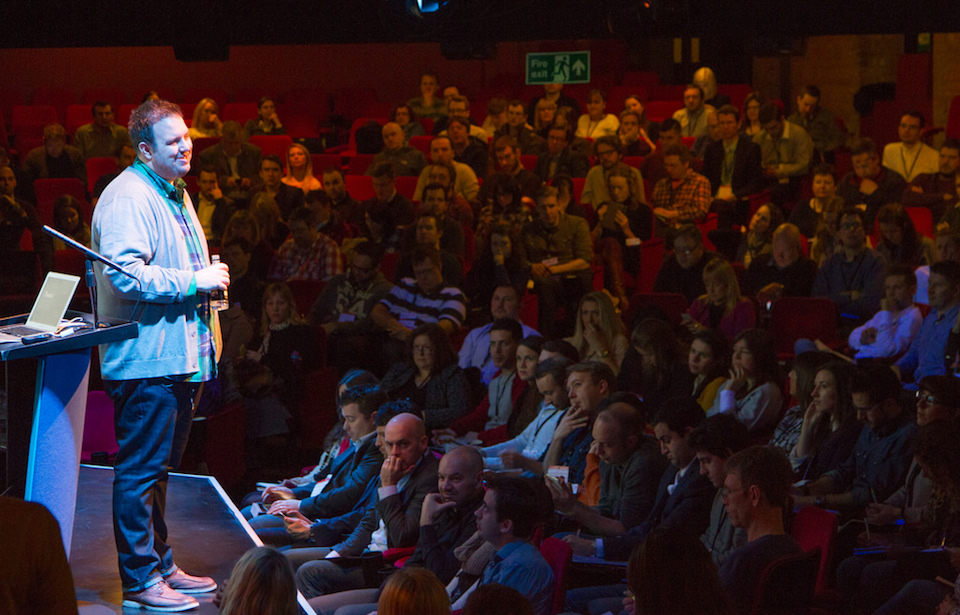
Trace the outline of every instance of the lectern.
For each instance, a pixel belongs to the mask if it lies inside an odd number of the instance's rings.
[[[6,484],[18,493],[22,484],[24,499],[44,504],[59,522],[66,552],[69,557],[74,521],[80,456],[90,369],[91,348],[96,345],[138,337],[137,323],[101,319],[101,328],[92,329],[93,318],[90,314],[68,311],[66,318],[80,317],[92,327],[67,336],[29,345],[18,343],[0,343],[0,360],[7,361],[8,413]],[[26,314],[0,320],[0,325],[23,323],[26,319]],[[105,514],[109,514],[110,502],[105,502]],[[31,372],[35,361],[35,385]]]

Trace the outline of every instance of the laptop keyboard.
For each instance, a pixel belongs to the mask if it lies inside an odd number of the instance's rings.
[[[17,336],[26,336],[33,335],[40,332],[40,331],[31,327],[20,325],[14,325],[6,327],[0,327],[0,332]]]

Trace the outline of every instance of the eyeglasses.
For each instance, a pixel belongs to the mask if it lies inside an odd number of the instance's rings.
[[[884,400],[872,406],[867,408],[860,408],[855,406],[854,408],[857,414],[863,413],[867,413],[871,412],[881,406],[884,402]]]
[[[939,403],[936,397],[930,394],[924,394],[919,391],[916,394],[916,399],[918,405],[922,404],[926,406],[930,406],[935,405]]]
[[[732,494],[738,492],[742,494],[748,490],[744,487],[734,489],[730,489],[725,487],[720,490],[722,501],[726,501],[730,496]]]
[[[862,224],[858,222],[847,222],[849,223],[844,223],[839,226],[843,230],[862,230],[863,228]]]
[[[675,250],[676,254],[684,256],[688,256],[697,250],[697,247],[690,248],[679,248]]]

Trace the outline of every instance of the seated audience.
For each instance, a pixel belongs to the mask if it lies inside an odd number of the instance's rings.
[[[555,187],[545,187],[538,196],[537,207],[538,219],[527,225],[523,235],[526,254],[531,263],[531,275],[539,301],[539,323],[547,335],[561,335],[568,324],[581,297],[591,289],[593,252],[587,223],[584,219],[568,215],[560,210]],[[557,305],[563,305],[567,314],[566,321],[558,323],[555,314]]]
[[[437,136],[431,141],[430,152],[430,161],[435,164],[453,165],[455,169],[455,175],[453,189],[453,193],[470,201],[477,199],[480,188],[476,173],[467,165],[455,160],[450,138],[446,136]],[[413,200],[418,201],[424,200],[423,192],[427,184],[430,183],[428,167],[420,172]]]
[[[646,318],[639,322],[632,331],[629,348],[626,352],[618,376],[618,388],[638,395],[652,412],[657,412],[668,399],[689,395],[693,379],[683,365],[680,343],[669,324],[664,321],[653,318]]]
[[[448,210],[450,217],[464,227],[474,227],[474,213],[471,205],[461,194],[456,194],[454,190],[456,174],[456,170],[453,163],[430,163],[425,169],[428,179],[428,185],[434,183],[442,185],[449,196]]]
[[[54,244],[47,234],[42,232],[42,224],[32,204],[15,196],[18,183],[13,169],[9,167],[0,167],[0,224],[0,254],[20,251],[21,239],[25,231],[29,231],[34,249],[38,253],[43,271],[48,271],[52,268]]]
[[[316,230],[316,218],[312,210],[301,206],[289,216],[289,227],[291,236],[277,251],[271,269],[270,278],[280,280],[319,280],[326,281],[343,271],[342,260],[339,248],[333,240]]]
[[[842,178],[838,186],[837,193],[844,201],[847,206],[855,206],[863,211],[865,228],[872,229],[878,213],[883,206],[889,203],[899,202],[907,185],[902,177],[895,172],[881,166],[876,147],[872,140],[863,138],[851,146],[851,154],[853,169]]]
[[[650,513],[658,496],[657,487],[668,463],[660,453],[656,440],[643,432],[646,428],[646,412],[642,403],[631,394],[619,392],[603,401],[593,427],[593,439],[596,444],[601,479],[599,507],[591,507],[579,501],[567,483],[547,479],[545,483],[551,493],[556,510],[582,529],[578,536],[605,537],[618,536],[641,524]]]
[[[220,252],[222,260],[229,267],[231,282],[229,289],[229,299],[232,307],[239,304],[241,308],[255,323],[255,328],[259,328],[260,322],[262,298],[266,286],[263,279],[257,277],[251,268],[254,248],[250,241],[241,237],[233,237],[221,243]]]
[[[684,224],[700,222],[706,217],[711,201],[710,183],[706,178],[690,168],[691,156],[690,152],[684,145],[670,145],[663,150],[664,164],[667,176],[657,182],[653,189],[653,194],[651,202],[657,223],[656,227],[658,236],[668,238]]]
[[[740,113],[735,107],[727,105],[716,110],[719,140],[711,143],[706,147],[703,158],[703,174],[709,181],[715,198],[729,202],[744,201],[751,195],[760,192],[763,188],[764,182],[761,165],[761,152],[759,146],[747,138],[741,139],[738,130]]]
[[[664,150],[674,145],[682,145],[680,123],[672,118],[666,118],[659,125],[659,138],[657,142],[658,147],[653,153],[645,157],[641,166],[641,171],[644,178],[653,185],[668,176],[664,163]]]
[[[547,182],[559,174],[564,174],[573,177],[585,177],[590,167],[590,162],[588,156],[571,146],[571,129],[569,124],[563,121],[556,121],[549,127],[546,148],[538,156],[535,173],[542,181]]]
[[[458,118],[466,121],[466,126],[469,135],[485,142],[487,137],[485,131],[480,127],[473,124],[470,115],[470,103],[469,98],[458,93],[456,86],[445,88],[444,93],[446,108],[446,116],[435,121],[433,133],[439,136],[447,136],[449,123],[453,118]]]
[[[376,612],[383,615],[445,615],[450,612],[450,602],[443,583],[428,569],[411,567],[402,569],[394,574],[385,582],[376,607]]]
[[[256,118],[247,121],[245,125],[244,130],[247,136],[259,136],[282,135],[286,134],[286,129],[282,124],[276,112],[276,108],[274,100],[268,96],[264,96],[257,102],[258,114]]]
[[[779,386],[779,367],[770,337],[765,330],[749,329],[738,334],[733,344],[730,377],[722,386],[713,405],[707,412],[708,417],[718,413],[729,413],[745,424],[754,435],[773,428],[779,419],[782,405],[782,396]]]
[[[578,350],[581,362],[596,361],[606,363],[617,375],[629,344],[624,332],[623,323],[617,315],[609,296],[604,291],[591,291],[582,297],[578,307],[574,335],[565,339]]]
[[[708,263],[717,258],[716,254],[703,249],[703,238],[700,230],[695,224],[686,224],[678,228],[672,242],[673,254],[665,259],[657,275],[654,285],[654,293],[678,293],[684,295],[687,301],[691,303],[706,292],[703,277],[703,271]]]
[[[887,266],[898,264],[904,264],[914,268],[919,266],[932,264],[935,260],[935,246],[933,240],[920,234],[916,229],[911,218],[900,203],[890,203],[882,207],[877,217],[877,222],[881,232],[881,237],[876,249],[885,259]]]
[[[829,204],[820,217],[814,237],[809,242],[809,251],[811,259],[820,266],[835,253],[843,247],[839,235],[840,218],[845,207],[841,198]]]
[[[501,319],[508,318],[520,322],[520,311],[522,303],[522,292],[518,286],[497,282],[488,305],[490,310],[491,322],[472,329],[467,333],[459,352],[459,364],[462,369],[477,368],[481,371],[481,382],[485,385],[489,383],[498,369],[493,363],[490,352],[490,331],[492,327],[492,322]],[[539,335],[536,330],[521,322],[521,326],[524,338],[535,335]]]
[[[220,184],[232,198],[246,198],[249,190],[256,181],[260,170],[262,153],[259,147],[246,142],[244,133],[239,123],[231,120],[223,123],[222,131],[223,135],[218,143],[199,152],[198,157],[202,167],[214,170],[218,176]]]
[[[954,370],[953,360],[948,365],[945,359],[948,352],[948,339],[960,313],[960,265],[954,261],[943,261],[932,264],[928,292],[930,311],[924,320],[919,332],[910,344],[905,354],[892,366],[901,380],[907,382],[911,379],[916,382],[929,375],[942,375],[947,373],[947,366]]]
[[[548,138],[548,132],[556,117],[558,108],[555,102],[542,98],[537,102],[537,106],[534,110],[534,116],[533,129],[544,141]]]
[[[66,132],[61,124],[49,124],[43,128],[43,144],[28,151],[23,159],[22,164],[26,179],[31,183],[37,179],[56,178],[77,178],[86,186],[86,170],[83,155],[79,149],[71,145],[66,145]]]
[[[283,165],[278,155],[269,154],[262,157],[259,164],[259,175],[261,182],[253,188],[251,195],[252,202],[258,194],[263,194],[274,199],[282,220],[287,220],[293,211],[304,205],[304,194],[302,190],[286,184],[282,182],[283,174]]]
[[[530,278],[530,265],[525,259],[523,247],[518,234],[513,233],[506,223],[496,222],[491,227],[483,242],[479,247],[479,253],[475,262],[466,276],[465,293],[473,309],[481,310],[485,306],[489,304],[494,290],[501,286],[512,286],[518,289],[525,289]]]
[[[841,249],[823,262],[818,272],[810,295],[829,298],[836,304],[838,314],[843,318],[861,322],[877,312],[883,292],[883,275],[885,264],[883,258],[875,251],[866,246],[865,239],[864,213],[854,208],[846,208],[841,215],[838,234],[841,242]]]
[[[936,262],[943,261],[960,261],[960,228],[942,227],[936,231],[934,241]],[[928,289],[930,274],[930,264],[916,268],[915,273],[917,280],[917,290],[913,301],[926,305],[929,305]]]
[[[730,97],[724,94],[718,93],[717,82],[716,76],[711,68],[704,66],[695,71],[691,81],[702,89],[705,104],[718,109],[722,106],[730,104]]]
[[[330,237],[337,245],[342,245],[345,239],[353,239],[353,229],[341,219],[339,213],[334,210],[330,197],[322,190],[313,190],[305,195],[305,206],[313,212],[316,222],[316,227],[319,232]]]
[[[916,289],[915,275],[912,269],[906,265],[899,264],[888,267],[885,278],[885,297],[881,302],[881,309],[868,322],[853,330],[848,338],[848,347],[857,351],[854,359],[897,357],[905,352],[921,328],[923,317],[918,308],[914,306],[912,298]]]
[[[616,136],[619,126],[619,119],[614,115],[606,112],[606,96],[600,89],[593,89],[587,95],[586,108],[587,112],[579,117],[575,136],[583,138],[597,139],[604,136]]]
[[[781,206],[788,202],[794,202],[799,195],[802,176],[807,174],[814,152],[814,144],[808,133],[801,127],[783,119],[783,112],[779,105],[769,102],[761,107],[759,118],[763,131],[752,139],[760,146],[763,171],[771,191],[771,200]]]
[[[309,152],[306,147],[298,143],[294,143],[287,148],[287,174],[281,179],[284,184],[301,189],[305,195],[313,191],[320,191],[322,187],[320,181],[314,176],[312,160]]]
[[[479,127],[472,125],[468,117],[450,117],[447,124],[446,134],[449,138],[454,154],[454,161],[464,164],[471,168],[478,178],[486,178],[488,165],[488,150],[485,133],[478,137],[473,134],[473,130],[482,131]]]
[[[843,209],[843,199],[837,196],[837,187],[833,167],[822,162],[811,169],[813,197],[809,201],[798,203],[790,214],[788,221],[797,226],[802,234],[809,239],[814,238],[821,218],[827,210]]]
[[[441,248],[443,237],[443,230],[436,215],[429,213],[422,213],[415,223],[415,245],[430,245],[440,252],[442,261],[441,266],[446,283],[457,288],[463,288],[463,270],[460,257],[446,250]],[[401,257],[396,269],[393,282],[397,283],[404,278],[413,278],[413,266],[410,253],[404,253]]]
[[[93,122],[79,126],[73,136],[73,145],[79,149],[85,160],[94,157],[113,157],[118,148],[124,145],[131,145],[130,137],[127,128],[114,123],[114,116],[111,104],[103,101],[95,101],[91,110]]]
[[[219,109],[217,104],[212,98],[203,98],[196,104],[189,132],[190,139],[219,137],[222,133],[221,132],[223,124],[219,116]]]
[[[692,377],[692,395],[705,412],[712,406],[719,390],[726,380],[725,374],[729,368],[730,349],[726,338],[720,331],[708,329],[694,334],[691,342],[687,360],[687,368]]]
[[[516,353],[517,377],[526,383],[526,387],[519,395],[514,404],[514,410],[508,420],[506,427],[507,438],[515,438],[524,431],[540,414],[546,403],[536,384],[536,370],[539,363],[539,357],[543,349],[544,339],[538,335],[531,335],[523,338],[518,345]]]
[[[772,236],[774,232],[783,222],[780,208],[771,203],[760,206],[750,221],[747,231],[737,248],[735,260],[747,267],[756,259],[772,253]]]
[[[388,117],[389,121],[395,123],[400,126],[403,131],[405,141],[409,142],[410,138],[414,136],[421,136],[425,134],[424,128],[417,115],[408,104],[399,104],[392,109]]]
[[[903,193],[902,202],[905,207],[924,207],[929,208],[935,221],[944,219],[945,215],[950,211],[950,220],[943,220],[952,226],[957,226],[957,217],[960,213],[956,207],[958,201],[957,176],[960,165],[960,141],[948,137],[940,148],[938,172],[920,174],[914,177]]]
[[[788,373],[788,390],[789,400],[797,403],[788,409],[780,420],[770,440],[768,445],[780,448],[790,456],[801,434],[805,416],[813,400],[816,378],[821,367],[835,359],[828,352],[812,351],[799,353],[795,356]],[[790,457],[792,462],[798,462],[795,458]]]
[[[755,295],[762,306],[783,297],[804,297],[810,295],[817,273],[817,264],[801,253],[801,235],[797,227],[789,223],[783,223],[773,231],[771,242],[772,251],[752,260],[744,276],[744,294]]]
[[[788,121],[803,128],[810,135],[817,153],[821,159],[827,159],[832,161],[836,150],[844,146],[847,138],[833,113],[820,106],[821,93],[819,88],[814,85],[806,85],[797,98],[797,110],[788,117]]]
[[[465,375],[458,365],[446,333],[443,328],[434,323],[419,325],[410,335],[407,346],[409,359],[405,362],[394,364],[382,379],[381,386],[391,399],[410,399],[423,411],[425,424],[429,430],[446,428],[472,410],[469,386]]]
[[[480,127],[485,131],[487,140],[495,140],[495,134],[501,127],[507,123],[507,101],[505,98],[495,97],[488,100],[486,109],[487,115]]]
[[[626,97],[624,101],[624,110],[638,115],[640,119],[640,127],[642,131],[649,138],[651,147],[655,150],[655,145],[659,137],[659,124],[655,123],[651,124],[648,120],[645,113],[644,104],[641,97],[636,94],[631,94]],[[631,153],[625,155],[635,155]]]
[[[629,173],[634,182],[632,193],[633,198],[638,202],[645,203],[646,199],[643,189],[643,179],[639,169],[627,166],[621,167],[623,148],[619,139],[613,136],[605,136],[596,140],[594,150],[598,163],[590,169],[585,179],[579,202],[593,205],[595,210],[605,203],[612,202],[608,184],[610,175],[614,169]]]
[[[342,171],[336,168],[325,168],[322,173],[322,181],[323,189],[330,198],[334,209],[343,221],[358,229],[364,227],[364,209],[358,202],[351,197],[347,191]]]
[[[656,144],[648,134],[648,126],[643,112],[626,109],[620,113],[620,127],[617,134],[624,156],[646,156],[656,149]]]
[[[80,203],[73,197],[69,195],[63,195],[54,202],[53,213],[54,228],[78,242],[89,247],[91,236],[91,230],[89,226],[83,219],[81,214],[82,210]],[[52,238],[54,251],[68,249],[67,245],[59,239]]]
[[[222,236],[226,225],[236,210],[233,199],[226,197],[220,187],[218,175],[213,167],[200,168],[198,183],[199,191],[191,196],[198,217],[209,245],[215,247],[220,245]]]
[[[708,130],[707,119],[709,112],[714,111],[714,107],[706,104],[703,89],[698,85],[689,83],[683,93],[683,108],[673,113],[673,119],[680,123],[682,137],[697,137],[706,135]]]
[[[854,374],[851,385],[852,399],[858,419],[864,423],[852,453],[835,469],[826,473],[816,480],[797,489],[793,499],[796,506],[816,505],[836,510],[855,510],[865,506],[870,502],[884,500],[897,490],[905,480],[912,456],[910,442],[916,430],[916,423],[900,407],[900,385],[893,371],[887,366],[860,367]]]
[[[528,118],[527,109],[520,100],[509,100],[507,104],[506,122],[497,129],[493,136],[493,142],[503,136],[512,136],[518,144],[522,152],[532,155],[539,155],[544,148],[546,137],[538,134],[527,122]]]
[[[265,237],[261,237],[260,226],[255,216],[248,210],[239,210],[234,213],[228,221],[223,233],[221,243],[225,244],[232,239],[243,239],[249,242],[252,248],[249,269],[255,279],[262,281],[267,279],[274,252],[274,248]],[[256,308],[259,312],[259,301]]]
[[[467,600],[462,611],[463,615],[534,615],[533,608],[528,599],[515,589],[499,584],[489,584],[477,588]]]
[[[716,108],[707,112],[707,133],[696,137],[690,149],[695,158],[702,160],[705,152],[708,146],[721,140],[718,117]]]
[[[497,206],[493,202],[493,190],[504,176],[513,177],[518,185],[521,196],[534,200],[542,184],[541,179],[531,171],[524,168],[521,161],[521,151],[515,139],[510,136],[502,136],[493,142],[493,150],[497,166],[495,172],[486,177],[478,198],[481,204]],[[484,171],[486,167],[486,153],[484,153]]]
[[[371,164],[366,171],[366,175],[372,175],[372,171],[378,164],[388,162],[393,164],[397,176],[418,176],[427,164],[424,154],[420,150],[407,145],[407,137],[402,127],[394,122],[389,122],[382,128],[383,149],[375,155]]]
[[[755,92],[752,92],[745,97],[743,105],[743,111],[741,117],[740,133],[751,139],[761,133],[763,129],[759,116],[762,105],[759,94]]]
[[[752,301],[741,295],[736,275],[731,265],[723,259],[717,258],[708,263],[703,272],[704,283],[707,292],[691,303],[688,313],[687,326],[693,333],[705,328],[718,329],[731,341],[742,332],[757,325],[757,316]]]
[[[809,404],[802,412],[802,417],[796,442],[788,455],[799,476],[808,482],[816,480],[828,472],[835,470],[847,460],[862,430],[852,398],[851,388],[855,370],[847,361],[831,361],[819,366],[815,372]]]
[[[573,113],[573,117],[579,117],[580,113],[580,107],[578,102],[573,98],[563,94],[563,83],[555,83],[553,84],[543,84],[544,94],[534,97],[527,108],[530,109],[536,109],[540,100],[548,100],[555,103],[558,109],[562,107],[567,107],[571,109]]]
[[[751,613],[762,573],[769,564],[783,557],[800,554],[802,550],[792,536],[784,529],[784,520],[793,474],[790,464],[781,449],[756,446],[737,452],[725,462],[724,502],[732,527],[746,529],[746,544],[730,552],[719,567],[718,572],[721,584],[731,597],[736,613]],[[810,582],[805,579],[797,579],[797,583]],[[784,603],[783,608],[795,606]],[[798,595],[789,591],[788,596]]]
[[[412,202],[397,191],[395,182],[396,176],[396,170],[392,163],[384,162],[376,165],[372,165],[369,173],[372,177],[373,188],[375,196],[363,202],[359,209],[368,214],[377,206],[384,205],[391,211],[391,215],[396,225],[405,227],[413,224],[415,217],[415,210]],[[381,239],[386,240],[391,235],[386,235]]]
[[[883,150],[883,166],[900,175],[905,182],[911,182],[919,175],[937,172],[939,164],[937,151],[921,141],[921,132],[925,123],[923,115],[917,111],[910,111],[902,115],[898,128],[900,142],[888,143]]]
[[[446,107],[443,98],[436,96],[439,81],[436,74],[432,73],[422,73],[420,80],[420,96],[407,101],[406,105],[418,117],[436,120],[446,115]]]

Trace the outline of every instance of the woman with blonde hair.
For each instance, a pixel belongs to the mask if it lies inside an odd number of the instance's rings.
[[[593,291],[583,296],[579,304],[574,335],[565,339],[578,350],[581,361],[595,360],[603,362],[610,366],[616,375],[618,371],[629,346],[629,341],[625,335],[623,323],[616,313],[612,302],[608,294],[602,291]]]
[[[709,262],[704,269],[703,278],[707,293],[693,301],[686,317],[688,329],[695,333],[705,328],[716,329],[722,332],[730,342],[744,331],[756,326],[756,314],[753,303],[741,295],[738,280],[732,266],[725,260],[717,258]]]
[[[281,180],[284,184],[301,189],[305,194],[309,192],[322,189],[321,183],[313,174],[313,168],[311,156],[307,148],[297,142],[288,147],[286,156],[287,160],[287,174]]]
[[[219,611],[220,615],[294,615],[298,614],[297,591],[294,573],[289,560],[273,548],[261,546],[250,549],[237,561],[225,586]]]
[[[195,108],[189,133],[190,139],[216,137],[221,136],[222,123],[218,116],[219,111],[217,103],[212,98],[203,98]]]
[[[449,615],[451,608],[450,600],[445,587],[433,573],[422,567],[405,567],[393,573],[386,582],[377,605],[378,615]]]
[[[558,108],[556,102],[541,98],[537,103],[534,115],[534,131],[543,138],[546,139],[550,128],[553,124]]]

